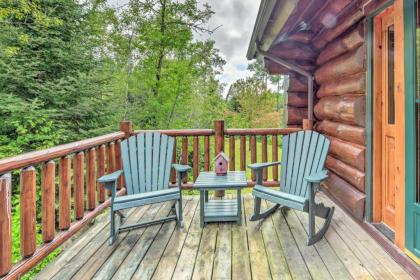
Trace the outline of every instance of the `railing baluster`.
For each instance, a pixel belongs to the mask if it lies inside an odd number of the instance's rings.
[[[121,140],[119,140],[116,142],[115,149],[115,172],[116,170],[120,170],[122,169],[122,165],[121,148]],[[124,176],[120,176],[119,180],[118,178],[118,182],[117,189],[119,190],[123,187],[124,183],[123,184]]]
[[[41,177],[41,184],[42,224],[42,236],[43,242],[48,242],[54,239],[55,235],[55,162],[51,160],[44,164],[42,168]]]
[[[98,161],[97,166],[98,170],[97,175],[98,178],[103,176],[104,174],[105,176],[105,169],[106,151],[106,147],[105,145],[101,145],[98,149]],[[98,186],[98,201],[101,203],[105,201],[105,190],[104,185],[103,183],[99,183]]]
[[[74,162],[73,170],[74,174],[73,178],[74,184],[74,214],[76,219],[80,219],[83,218],[84,214],[84,182],[85,184],[84,175],[84,152],[80,152],[74,156]]]
[[[264,135],[262,137],[262,162],[266,162],[268,161],[267,154],[267,137],[268,136]],[[267,181],[268,175],[268,168],[264,168],[263,171],[263,181]]]
[[[229,136],[229,156],[230,160],[229,165],[229,170],[231,171],[235,171],[235,136],[231,135],[233,136]]]
[[[198,136],[194,136],[193,141],[193,179],[194,183],[197,177],[198,177],[199,169],[199,140]]]
[[[204,171],[209,171],[210,167],[210,140],[209,136],[205,136],[204,139]]]
[[[112,141],[110,144],[109,142],[108,149],[107,166],[107,174],[113,173],[115,170],[115,145]],[[112,195],[111,194],[111,192],[109,189],[108,191],[108,196]]]
[[[93,148],[88,151],[87,160],[86,181],[87,204],[87,209],[91,210],[95,208],[96,206],[96,199],[95,195],[96,183],[96,171],[95,162],[96,154],[96,150],[97,149]]]
[[[250,140],[251,158],[251,163],[255,163],[257,160],[256,140],[256,137],[257,136],[254,135],[250,136]],[[255,173],[256,172],[252,171],[251,172],[252,181],[254,181],[256,180]]]
[[[245,171],[246,169],[246,136],[240,136],[240,169],[241,171]]]
[[[69,156],[61,157],[59,164],[59,228],[62,230],[69,229],[71,222],[71,161]]]
[[[277,135],[272,135],[272,160],[273,162],[278,161],[278,139]],[[273,166],[272,169],[272,173],[273,181],[278,181],[278,166]]]
[[[172,163],[177,163],[177,139],[178,138],[174,137],[174,149],[173,154]],[[174,184],[176,183],[177,179],[176,173],[175,169],[172,168],[171,179],[171,183]]]
[[[11,219],[11,196],[12,192],[11,179],[11,173],[7,173],[0,176],[0,249],[0,277],[8,273],[12,266],[12,242]]]
[[[188,137],[183,137],[182,142],[182,164],[188,165]],[[183,183],[187,183],[188,179],[188,175],[184,174],[183,179]]]
[[[21,254],[23,258],[31,256],[35,252],[36,246],[36,172],[34,167],[31,166],[27,168],[22,170],[20,179],[21,181],[20,206],[20,221],[21,225],[20,230]]]

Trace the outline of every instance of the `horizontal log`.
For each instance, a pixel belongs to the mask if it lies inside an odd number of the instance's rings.
[[[327,168],[337,174],[340,174],[341,177],[360,191],[364,193],[365,193],[365,173],[358,170],[335,158],[331,156],[328,156],[326,162],[326,168]]]
[[[286,108],[288,109],[287,118],[287,125],[301,125],[303,121],[304,118],[305,120],[308,116],[308,109],[306,108],[300,108],[289,106]]]
[[[288,92],[287,95],[288,95],[287,99],[287,103],[289,106],[298,107],[298,108],[303,107],[307,107],[308,105],[308,96],[307,92]]]
[[[338,95],[353,94],[365,94],[366,86],[366,72],[361,72],[361,73],[343,78],[342,80],[334,80],[327,82],[323,82],[317,92],[317,97],[320,98],[328,96]]]
[[[272,61],[267,59],[265,63],[265,66],[270,74],[274,75],[281,74],[285,75],[291,72],[291,70],[286,67],[283,66]],[[293,60],[286,60],[286,61],[295,65],[306,71],[311,72],[313,72],[316,68],[315,64],[310,64],[306,62],[304,62]]]
[[[329,44],[328,44],[326,48],[322,50],[322,51],[318,57],[316,63],[317,65],[321,65],[332,59],[341,55],[347,52],[355,49],[362,45],[365,41],[364,36],[364,28],[363,24],[359,24],[354,30],[347,34],[338,38]]]
[[[281,128],[259,128],[255,129],[226,129],[225,131],[225,135],[230,136],[237,136],[256,135],[286,135],[295,132],[299,131],[299,129]]]
[[[347,124],[356,125],[364,127],[365,125],[365,97],[362,95],[344,95],[342,96],[332,96],[321,98],[314,108],[314,112],[316,117],[321,120],[328,120],[345,123]]]
[[[313,30],[316,33],[320,32],[322,28],[326,28],[330,29],[335,27],[338,23],[337,22],[337,18],[342,11],[350,4],[352,0],[341,0],[339,1],[325,1],[323,6],[318,5],[317,10],[313,9],[312,12],[312,16],[310,22],[312,32]],[[316,38],[317,36],[313,37]]]
[[[356,74],[361,72],[365,72],[366,68],[366,51],[364,44],[357,49],[335,58],[326,63],[319,68],[315,73],[315,79],[318,84],[322,84],[328,81],[339,80],[343,80],[343,76],[344,77]]]
[[[274,46],[270,49],[270,53],[276,56],[284,59],[299,60],[309,61],[314,62],[318,54],[312,48],[305,44],[301,44],[294,42],[287,41],[278,44]]]
[[[348,142],[342,141],[338,139],[333,137],[327,136],[327,138],[331,141],[329,153],[337,159],[363,172],[365,172],[365,152],[366,148],[365,147]]]
[[[305,44],[310,44],[312,39],[314,36],[314,34],[312,32],[308,31],[303,31],[301,32],[295,33],[288,36],[287,40],[292,41],[293,41]]]
[[[122,132],[117,132],[93,138],[61,145],[46,149],[23,154],[13,157],[11,157],[0,160],[0,174],[4,173],[31,165],[37,164],[65,156],[85,150],[89,149],[96,146],[114,141],[123,138],[125,134]]]
[[[307,79],[299,75],[290,75],[289,80],[289,86],[288,91],[293,92],[307,92],[308,90]]]
[[[332,28],[326,28],[320,31],[317,35],[313,40],[313,44],[315,48],[319,49],[323,49],[328,43],[332,41],[358,22],[364,17],[363,13],[361,9],[354,9],[352,10],[348,10],[348,12],[344,13],[338,21],[337,25]],[[339,2],[341,1],[336,1]]]
[[[177,130],[179,129],[173,130],[138,130],[133,133],[136,134],[150,132],[159,132],[166,135],[171,136],[179,137],[186,136],[209,136],[214,135],[214,130],[212,129],[183,129]]]
[[[365,145],[365,138],[366,134],[365,132],[365,128],[334,122],[326,120],[316,122],[315,126],[315,130],[319,131],[320,133],[329,135],[337,138],[344,141],[350,142],[361,145]]]
[[[323,189],[327,191],[332,197],[335,200],[342,206],[352,215],[358,220],[362,221],[364,216],[365,203],[366,195],[359,191],[350,184],[341,178],[333,172],[329,172],[329,176],[321,185]]]

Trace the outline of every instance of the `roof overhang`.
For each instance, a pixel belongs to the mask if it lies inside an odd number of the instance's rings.
[[[300,0],[261,0],[259,9],[247,53],[248,60],[251,60],[257,57],[256,44],[258,43],[261,50],[268,51],[272,45],[276,40],[278,35],[295,9]]]

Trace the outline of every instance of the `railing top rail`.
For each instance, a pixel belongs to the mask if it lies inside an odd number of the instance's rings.
[[[14,170],[32,165],[37,164],[51,160],[71,154],[75,153],[95,147],[104,144],[124,138],[125,135],[124,132],[116,132],[101,136],[61,145],[42,150],[30,152],[13,157],[5,158],[0,160],[0,174],[2,174]]]
[[[134,134],[136,134],[148,132],[159,132],[165,134],[169,136],[210,136],[214,135],[214,130],[212,129],[171,129],[169,130],[138,130],[134,131]]]
[[[254,135],[284,135],[299,131],[302,130],[299,128],[258,128],[254,129],[226,129],[225,131],[225,135],[237,136]]]

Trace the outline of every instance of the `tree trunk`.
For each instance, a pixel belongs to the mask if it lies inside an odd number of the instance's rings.
[[[157,96],[159,91],[159,86],[161,78],[161,73],[163,62],[163,60],[165,56],[165,47],[163,42],[161,39],[160,46],[160,47],[156,69],[156,83],[154,89],[153,87],[153,92],[155,96]],[[166,24],[165,20],[166,14],[166,1],[168,0],[161,0],[161,7],[160,11],[161,15],[160,22],[160,28],[161,38],[164,38],[165,33],[166,29]]]

